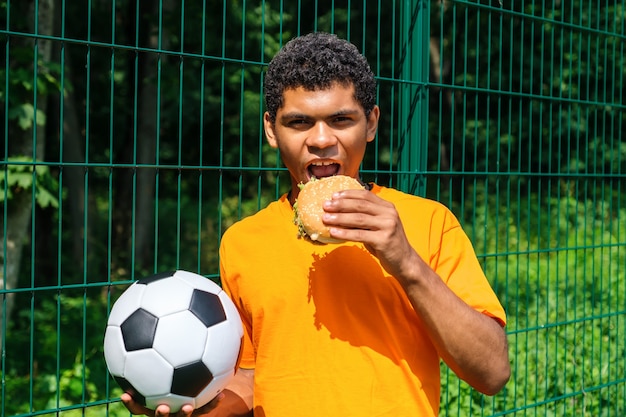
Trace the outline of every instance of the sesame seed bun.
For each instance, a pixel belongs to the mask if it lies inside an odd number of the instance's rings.
[[[295,213],[294,222],[298,227],[301,236],[306,236],[312,240],[322,243],[337,243],[342,241],[330,236],[329,228],[323,223],[322,218],[324,211],[322,206],[325,201],[330,200],[335,192],[348,189],[362,189],[365,187],[355,179],[351,177],[343,175],[337,175],[320,179],[312,179],[301,187],[296,203],[294,206]]]

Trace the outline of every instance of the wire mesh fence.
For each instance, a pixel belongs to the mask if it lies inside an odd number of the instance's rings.
[[[330,31],[353,42],[367,58],[378,80],[378,100],[382,113],[378,138],[369,147],[362,169],[364,179],[436,199],[453,209],[471,239],[488,277],[507,311],[512,377],[503,391],[492,397],[478,394],[442,365],[441,416],[626,416],[626,1],[558,1],[381,1],[145,2],[69,2],[61,0],[0,1],[0,52],[0,100],[2,135],[0,182],[2,242],[1,271],[2,415],[128,415],[118,400],[121,391],[107,373],[102,353],[103,332],[111,305],[128,284],[147,274],[177,268],[195,271],[219,282],[217,250],[222,232],[237,220],[255,212],[286,191],[290,181],[277,153],[265,143],[262,128],[264,68],[275,52],[291,37],[313,31]]]

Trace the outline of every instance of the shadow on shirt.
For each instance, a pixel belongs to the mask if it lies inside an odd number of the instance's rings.
[[[422,329],[422,324],[409,302],[403,289],[394,277],[388,275],[377,260],[361,245],[341,245],[324,255],[314,255],[309,274],[309,301],[315,304],[314,324],[319,329],[324,326],[333,337],[347,342],[356,347],[368,347],[398,363],[402,361],[411,362],[416,359],[416,346],[431,345]]]

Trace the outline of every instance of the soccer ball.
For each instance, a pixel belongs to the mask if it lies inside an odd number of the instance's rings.
[[[109,316],[104,338],[104,356],[109,371],[122,389],[131,394],[135,401],[153,410],[159,405],[166,404],[176,413],[184,404],[191,404],[195,409],[204,405],[214,398],[234,376],[238,365],[242,344],[243,330],[240,317],[233,303],[217,284],[200,275],[180,270],[173,272],[161,273],[138,280],[127,288],[113,305]]]

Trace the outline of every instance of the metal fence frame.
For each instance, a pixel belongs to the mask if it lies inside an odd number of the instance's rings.
[[[186,136],[179,134],[177,150],[157,141],[153,161],[140,159],[142,129],[138,90],[124,93],[133,96],[132,157],[121,163],[114,154],[117,59],[127,54],[150,56],[160,78],[168,71],[179,71],[181,81],[175,86],[155,85],[157,133],[171,116],[181,133],[187,118],[182,104],[167,107],[168,102],[186,103],[193,88],[183,85],[183,73],[196,64],[202,73],[201,98],[209,94],[210,85],[222,87],[221,125],[225,125],[224,102],[232,98],[224,93],[230,66],[242,68],[238,101],[242,115],[257,112],[253,124],[260,126],[262,106],[259,90],[250,91],[242,69],[252,69],[260,84],[267,57],[262,50],[254,60],[245,55],[245,44],[260,35],[245,28],[246,17],[261,14],[261,31],[269,24],[269,6],[279,13],[278,29],[292,35],[312,30],[332,30],[348,36],[364,50],[380,82],[380,98],[389,106],[381,130],[385,132],[362,171],[372,179],[442,201],[458,215],[511,319],[507,328],[514,374],[504,391],[493,397],[481,396],[442,367],[442,416],[491,415],[582,415],[623,416],[626,412],[626,132],[626,29],[626,4],[624,0],[595,5],[587,1],[560,2],[428,1],[368,2],[314,2],[314,17],[301,13],[284,20],[283,2],[203,4],[203,15],[189,24],[181,12],[179,39],[199,34],[185,30],[185,24],[201,30],[202,50],[171,50],[161,29],[155,46],[117,43],[115,16],[125,13],[111,4],[111,39],[67,36],[66,6],[66,1],[34,0],[31,9],[32,31],[15,27],[17,2],[5,1],[0,27],[2,46],[3,158],[0,162],[2,186],[2,335],[2,415],[125,415],[115,385],[101,367],[88,374],[87,363],[93,360],[93,300],[104,297],[101,321],[120,290],[135,279],[135,223],[140,212],[134,197],[142,183],[139,174],[148,171],[155,186],[153,252],[160,253],[160,232],[174,237],[175,261],[217,280],[218,269],[207,270],[198,254],[197,265],[184,265],[181,233],[185,227],[182,184],[192,178],[196,201],[197,254],[215,249],[228,220],[253,213],[282,192],[286,181],[277,156],[266,157],[261,129],[250,129],[242,116],[238,122],[238,143],[227,142],[228,132],[217,130],[221,159],[191,162],[185,154]],[[72,249],[62,240],[69,217],[66,189],[75,175],[83,185],[85,207],[89,207],[94,178],[104,179],[109,192],[101,224],[82,245],[82,280],[67,283],[62,276]],[[100,235],[106,260],[111,261],[115,177],[130,172],[132,201],[130,273],[105,272],[95,279],[87,262]],[[29,209],[20,279],[17,285],[7,283],[11,217],[18,173],[24,180]],[[241,57],[218,55],[207,43],[206,15],[221,13],[223,44],[234,12],[240,13]],[[67,134],[62,127],[72,112],[63,97],[71,92],[84,95],[79,124],[85,128],[82,160],[72,160],[63,144]],[[29,47],[34,68],[30,100],[15,104],[14,81],[20,78],[16,42]],[[42,285],[36,271],[45,256],[36,241],[51,230],[57,235],[56,276]],[[96,138],[98,112],[109,112],[110,156],[90,154],[90,135]],[[69,48],[82,49],[87,68],[84,86],[70,85]],[[20,128],[31,136],[30,154],[21,159],[12,158],[11,149],[22,142],[10,129],[17,119],[27,124]],[[55,373],[46,376],[50,399],[44,406],[35,405],[41,390],[38,367],[41,360],[56,361]],[[186,5],[160,0],[153,16],[158,25]],[[111,73],[110,91],[90,91],[90,74],[104,70]],[[44,61],[56,63],[57,80],[46,86],[37,81],[51,70],[40,58],[53,45],[58,53]],[[58,89],[51,97],[60,103],[59,114],[46,113],[41,89]],[[29,392],[23,408],[9,407],[14,384]],[[216,208],[203,206],[207,182],[219,184]],[[39,23],[38,18],[53,4],[60,30]],[[164,202],[172,196],[159,189],[160,180],[179,184],[172,208]],[[37,149],[42,134],[58,140],[55,155]],[[8,302],[12,297],[31,307],[7,320]],[[68,351],[77,352],[73,370],[62,368],[60,357]],[[257,161],[243,161],[241,148],[258,147]],[[223,67],[219,78],[204,80],[211,62]],[[367,27],[384,8],[392,10],[390,20]],[[52,345],[41,344],[38,336],[46,331],[59,333]],[[382,62],[381,42],[392,43],[390,62]],[[541,41],[542,55],[521,41],[527,37]],[[80,220],[87,234],[94,215],[84,211]],[[101,94],[110,96],[108,109],[94,108]],[[79,343],[67,345],[64,333],[76,330]],[[10,368],[17,356],[25,357],[26,369]],[[18,352],[10,337],[22,340],[29,352]],[[91,2],[86,3],[87,27],[94,21]],[[47,131],[41,118],[59,117]],[[77,396],[63,395],[74,383],[79,385]],[[50,327],[40,328],[45,314],[53,315]],[[89,394],[104,385],[105,395],[95,399]],[[167,227],[159,220],[163,215],[176,217]],[[167,152],[174,152],[173,163],[161,163]],[[164,268],[155,254],[152,270]],[[26,112],[19,118],[13,113],[17,104]],[[231,182],[239,187],[232,194],[224,186]],[[40,220],[53,212],[57,223]],[[109,68],[95,67],[109,57]],[[209,248],[200,236],[211,234]],[[201,130],[195,139],[210,141]],[[258,190],[256,198],[249,198],[249,188]],[[208,117],[202,104],[198,118]],[[604,74],[604,80],[596,81],[593,74]],[[298,11],[313,3],[298,3]],[[51,178],[59,188],[46,185]]]

